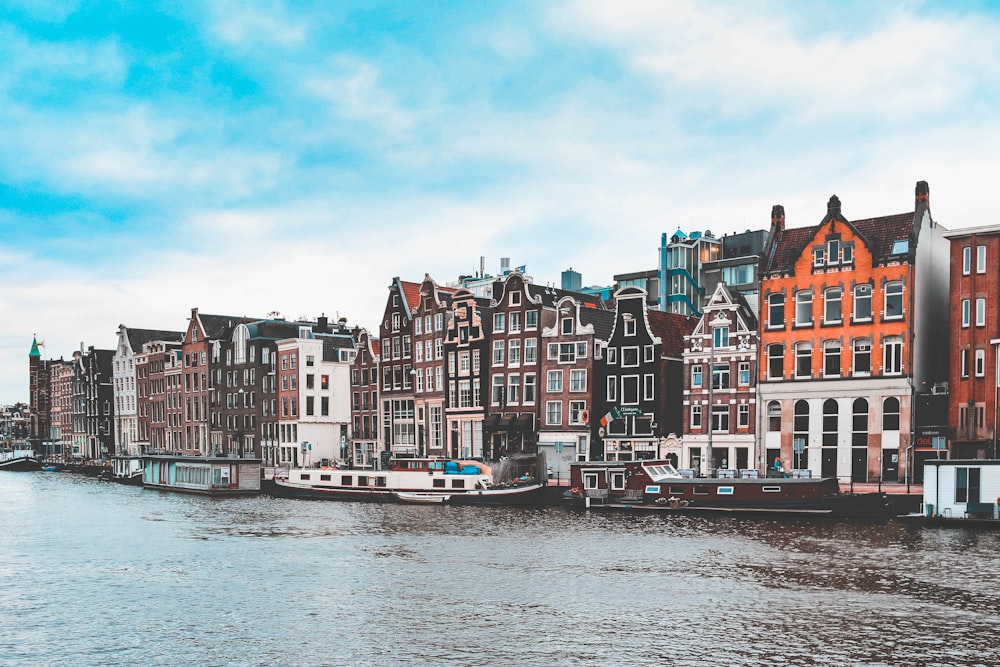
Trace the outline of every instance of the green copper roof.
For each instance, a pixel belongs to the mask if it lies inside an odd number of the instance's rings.
[[[29,354],[30,357],[41,357],[39,350],[37,341],[37,337],[33,336],[33,341],[30,353]]]

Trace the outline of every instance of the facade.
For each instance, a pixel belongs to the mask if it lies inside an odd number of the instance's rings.
[[[947,246],[940,227],[931,219],[926,182],[919,182],[916,189],[915,210],[911,213],[851,221],[842,214],[840,199],[831,196],[825,217],[815,226],[785,229],[783,206],[773,207],[770,245],[761,287],[761,346],[764,359],[758,374],[766,461],[780,460],[786,468],[852,481],[895,480],[913,474],[911,450],[918,421],[912,407],[917,393],[930,393],[933,386],[947,379],[947,359],[935,351],[948,341],[947,322],[934,314],[948,311]]]
[[[595,390],[603,393],[605,382],[601,366],[595,363],[595,354],[601,342],[608,340],[615,314],[597,306],[591,301],[582,301],[574,295],[564,294],[555,303],[555,317],[549,326],[543,326],[541,333],[541,367],[537,384],[524,387],[525,399],[539,391],[540,416],[537,448],[543,454],[552,477],[557,482],[568,481],[571,462],[589,460],[596,434],[595,421],[591,420]]]
[[[418,455],[443,456],[447,447],[445,415],[447,384],[445,379],[446,363],[448,377],[455,377],[457,357],[445,354],[445,341],[450,327],[452,290],[439,288],[430,275],[426,275],[420,287],[416,303],[409,304],[413,310],[412,333],[412,368],[416,429],[416,451]],[[404,337],[403,355],[406,359],[406,341]]]
[[[81,363],[84,421],[84,458],[92,460],[102,461],[115,454],[113,364],[114,350],[100,350],[90,346],[85,354],[80,355]]]
[[[451,295],[451,316],[448,321],[444,346],[449,369],[445,414],[447,447],[446,452],[448,456],[468,458],[484,456],[483,424],[485,413],[483,392],[489,381],[489,349],[491,313],[488,297],[477,297],[472,290],[460,289]]]
[[[397,276],[389,287],[389,293],[380,330],[381,351],[380,368],[382,374],[380,396],[382,403],[382,429],[383,448],[398,456],[414,456],[418,453],[417,444],[417,427],[414,404],[413,373],[413,309],[420,301],[420,284],[400,280]],[[440,333],[442,337],[444,324],[442,315]],[[443,361],[443,339],[440,356]]]
[[[703,314],[691,335],[685,337],[684,362],[684,422],[683,453],[680,458],[683,467],[706,473],[711,469],[736,471],[760,470],[763,462],[757,443],[757,373],[758,331],[756,314],[741,294],[732,290],[724,283],[719,283],[703,309]]]
[[[380,403],[379,392],[379,372],[380,340],[372,338],[370,332],[362,328],[356,328],[353,332],[357,353],[350,369],[351,413],[352,426],[351,437],[351,461],[356,466],[367,468],[374,468],[380,465],[380,454],[379,427],[380,423],[379,410]]]
[[[49,383],[51,394],[51,411],[49,444],[44,447],[43,455],[58,460],[62,460],[67,452],[72,452],[73,410],[73,364],[60,359],[51,361],[49,368]]]
[[[695,320],[685,315],[648,309],[647,293],[640,288],[626,287],[615,293],[616,305],[613,328],[600,356],[595,362],[606,381],[598,411],[600,428],[598,456],[607,461],[625,461],[653,459],[672,455],[675,460],[678,453],[664,451],[667,437],[682,434],[683,396],[683,360],[684,338],[694,330]]]
[[[722,256],[722,242],[709,231],[692,233],[688,235],[678,229],[669,239],[665,233],[661,235],[661,244],[659,250],[659,309],[668,312],[690,315],[700,315],[703,298],[712,293],[707,291],[704,270],[705,264],[719,260]]]
[[[721,238],[722,244],[721,256],[717,260],[706,262],[703,266],[704,284],[707,296],[713,295],[719,283],[725,283],[730,293],[741,295],[755,314],[759,310],[759,282],[761,266],[768,243],[769,230],[748,230],[740,233],[726,235]]]
[[[949,347],[950,377],[947,386],[949,422],[956,427],[949,447],[952,458],[976,459],[997,458],[998,377],[1000,346],[1000,224],[952,231],[944,233],[950,244],[950,284],[951,288],[950,333],[952,343]],[[946,438],[941,437],[934,442],[940,455]],[[945,393],[942,386],[938,392]]]
[[[49,370],[50,362],[41,358],[37,337],[33,337],[33,341],[29,354],[29,430],[28,439],[37,454],[43,451],[43,442],[48,439],[51,426],[50,419],[51,399],[49,381]]]

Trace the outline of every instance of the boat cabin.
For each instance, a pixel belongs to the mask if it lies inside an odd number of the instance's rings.
[[[237,459],[225,457],[216,457],[152,455],[143,457],[143,468],[142,485],[146,488],[212,495],[255,495],[260,493],[261,467],[261,459]]]
[[[998,519],[998,508],[1000,504],[1000,459],[930,460],[925,463],[923,494],[924,510],[927,516],[945,519]]]

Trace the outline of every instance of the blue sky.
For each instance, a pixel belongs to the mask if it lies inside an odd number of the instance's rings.
[[[443,284],[478,268],[481,255],[492,273],[506,256],[542,283],[558,283],[560,271],[573,266],[588,284],[608,284],[615,273],[655,268],[660,233],[710,229],[717,234],[767,227],[772,204],[784,204],[789,227],[815,224],[831,194],[838,194],[849,219],[909,211],[918,179],[930,182],[933,215],[947,228],[991,224],[1000,141],[1000,8],[991,3],[549,2],[255,2],[166,3],[41,1],[4,3],[0,19],[0,403],[27,399],[27,353],[36,332],[48,357],[71,356],[81,343],[111,349],[118,325],[182,330],[191,307],[232,315],[340,316],[376,331],[392,276],[418,281],[427,273]]]

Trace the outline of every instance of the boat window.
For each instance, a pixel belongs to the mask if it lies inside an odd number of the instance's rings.
[[[453,479],[452,482],[452,487],[453,489],[458,488],[465,488],[465,480],[463,479]]]
[[[445,479],[441,478],[443,479],[433,479],[433,487],[436,488],[444,488],[445,486]]]
[[[721,486],[717,488],[717,495],[733,495],[734,491],[734,487],[730,486]]]
[[[780,492],[781,488],[780,486],[764,486],[762,489],[763,492],[768,493]]]
[[[320,480],[323,481],[331,481],[331,475],[327,474],[321,474]]]
[[[694,489],[694,493],[698,495],[707,495],[709,492],[709,487],[706,485],[695,485]]]
[[[584,475],[584,489],[591,489],[598,488],[598,475],[595,473],[588,473]]]
[[[302,474],[301,475],[301,479],[304,480],[310,480],[310,474],[308,473],[304,473]]]
[[[366,476],[358,476],[357,481],[357,485],[360,486],[367,486],[368,484],[368,477]]]
[[[654,465],[644,465],[643,467],[652,480],[658,482],[667,479],[676,479],[680,477],[680,473],[671,464],[658,464]]]
[[[374,486],[381,487],[386,487],[386,477],[374,477],[372,478]]]
[[[682,486],[670,486],[668,489],[668,493],[672,495],[681,495],[685,493],[685,488]]]
[[[660,494],[660,485],[646,485],[643,493],[652,494]]]
[[[341,479],[341,485],[348,486],[352,485],[352,476],[348,475],[344,475]]]

